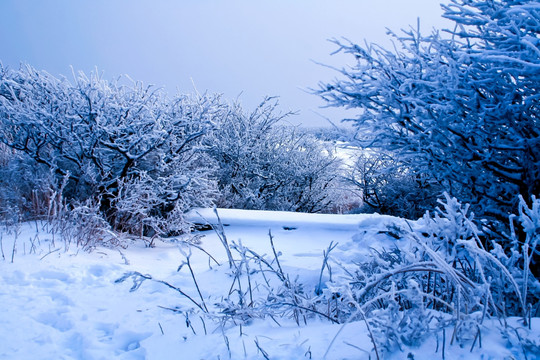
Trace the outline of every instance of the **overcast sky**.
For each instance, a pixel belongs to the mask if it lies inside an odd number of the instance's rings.
[[[239,99],[246,109],[251,109],[266,95],[279,96],[282,110],[299,111],[299,115],[291,118],[291,122],[310,126],[325,123],[317,112],[338,122],[343,112],[320,109],[324,104],[319,98],[305,92],[309,88],[316,88],[318,81],[329,81],[338,74],[313,61],[340,67],[345,66],[349,59],[343,56],[329,56],[336,48],[328,39],[345,37],[357,43],[372,42],[383,44],[387,42],[386,27],[396,31],[415,24],[420,17],[423,32],[443,26],[439,1],[433,0],[141,0],[0,0],[0,61],[6,66],[17,68],[22,61],[57,76],[71,74],[70,66],[88,73],[97,68],[107,80],[126,73],[134,79],[165,88],[169,93],[193,91],[193,84],[200,93],[205,91],[223,93],[227,99]]]

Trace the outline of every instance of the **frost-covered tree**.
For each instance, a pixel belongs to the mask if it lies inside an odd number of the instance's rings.
[[[443,16],[456,24],[453,29],[422,36],[418,30],[405,31],[401,36],[391,34],[397,46],[391,51],[376,45],[359,46],[355,44],[336,41],[340,51],[351,54],[357,61],[352,68],[340,70],[343,77],[332,83],[322,84],[318,92],[331,105],[358,109],[358,115],[354,122],[358,129],[358,137],[364,146],[388,152],[417,176],[433,179],[454,196],[471,203],[477,214],[502,221],[517,210],[519,195],[528,200],[540,193],[540,129],[539,125],[540,103],[540,7],[536,0],[452,0],[443,7]]]
[[[340,163],[331,149],[326,147],[314,137],[293,127],[280,124],[281,120],[290,114],[279,114],[276,109],[277,103],[270,99],[266,99],[251,113],[244,112],[239,105],[232,105],[227,115],[218,120],[212,133],[205,137],[204,141],[212,158],[218,163],[219,170],[217,176],[220,193],[219,206],[249,209],[284,210],[289,211],[312,212],[328,211],[330,206],[338,199],[337,192],[338,184],[341,174]]]
[[[67,179],[63,196],[69,201],[81,202],[91,198],[98,202],[102,213],[115,228],[132,231],[145,229],[160,232],[177,231],[182,224],[181,213],[190,207],[207,205],[216,187],[207,174],[212,171],[208,157],[197,149],[201,137],[211,126],[212,120],[220,115],[224,108],[217,96],[178,96],[169,100],[160,90],[127,81],[107,82],[95,74],[89,77],[79,74],[72,83],[65,78],[59,79],[29,66],[23,66],[18,70],[0,67],[0,138],[3,143],[53,171],[57,177]]]

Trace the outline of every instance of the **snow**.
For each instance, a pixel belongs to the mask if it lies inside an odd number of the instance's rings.
[[[229,292],[233,280],[224,249],[216,233],[212,231],[201,232],[199,247],[212,255],[221,265],[216,265],[204,252],[181,241],[157,242],[153,248],[146,247],[142,241],[132,241],[126,249],[97,248],[90,252],[83,251],[62,240],[45,223],[32,222],[1,229],[2,258],[0,264],[0,359],[265,359],[356,359],[375,358],[365,324],[359,320],[341,326],[316,317],[298,325],[291,319],[278,319],[279,325],[270,318],[252,320],[241,326],[222,322],[218,316],[202,316],[187,298],[160,282],[146,280],[134,292],[132,280],[116,281],[130,271],[151,275],[153,279],[165,281],[200,301],[190,273],[186,267],[178,268],[191,250],[190,261],[204,300],[210,307]],[[229,242],[241,243],[260,254],[272,254],[268,234],[270,230],[285,272],[298,277],[305,286],[315,288],[321,267],[323,251],[332,243],[339,243],[331,256],[336,261],[350,261],[366,253],[369,246],[385,246],[400,243],[380,230],[391,224],[401,224],[404,220],[387,216],[371,215],[314,215],[280,212],[233,210],[218,209]],[[496,331],[486,326],[482,348],[476,347],[473,352],[455,345],[446,345],[446,359],[496,359],[511,355],[520,357],[507,347]],[[421,347],[391,354],[390,358],[403,359],[411,353],[414,359],[441,359],[441,348],[436,353],[438,339],[433,338],[425,342]],[[204,218],[211,222],[217,221],[212,209],[200,209],[189,215],[192,220]],[[533,319],[536,339],[540,338],[540,321]],[[452,330],[447,328],[447,344]]]
[[[365,219],[367,215],[347,215],[325,214],[314,214],[294,212],[288,212],[253,210],[218,209],[218,215],[224,225],[233,225],[254,226],[266,228],[286,227],[293,228],[304,227],[342,231],[356,231],[359,222]],[[188,219],[195,222],[199,221],[217,224],[217,218],[213,209],[206,209],[195,210],[188,214]]]

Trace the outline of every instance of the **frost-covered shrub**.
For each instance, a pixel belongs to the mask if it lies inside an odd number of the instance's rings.
[[[425,175],[415,173],[402,164],[400,164],[389,154],[371,152],[358,155],[347,176],[347,180],[359,189],[362,195],[362,205],[357,212],[369,213],[374,212],[411,219],[420,218],[426,210],[433,209],[436,204],[436,199],[440,191],[440,186]]]
[[[24,65],[19,71],[0,67],[0,139],[8,147],[24,154],[38,164],[47,168],[58,178],[68,178],[62,194],[68,202],[82,202],[91,199],[99,202],[99,211],[114,228],[134,232],[140,232],[140,225],[125,220],[126,211],[133,211],[136,217],[140,215],[167,219],[167,228],[161,225],[155,226],[154,220],[145,223],[148,227],[145,232],[162,233],[182,226],[182,217],[169,214],[184,212],[188,207],[209,205],[216,186],[206,178],[213,168],[203,154],[197,150],[200,138],[210,127],[213,119],[222,115],[224,109],[218,96],[177,96],[171,99],[159,90],[123,80],[108,83],[95,74],[88,77],[81,73],[71,82],[64,78],[60,79]],[[122,186],[129,183],[132,188],[127,191]]]
[[[482,233],[475,224],[474,215],[469,211],[469,207],[447,195],[434,215],[428,213],[414,225],[396,227],[388,229],[388,233],[409,243],[392,249],[372,250],[372,255],[353,264],[344,264],[347,276],[328,285],[324,292],[326,299],[340,297],[334,310],[340,322],[358,318],[359,313],[365,314],[377,338],[376,343],[389,351],[406,346],[418,345],[426,336],[438,333],[443,326],[453,324],[455,328],[452,340],[461,344],[470,343],[479,335],[482,322],[487,317],[521,316],[526,325],[529,321],[528,317],[537,313],[540,296],[540,283],[530,272],[534,267],[532,254],[539,251],[540,201],[534,197],[530,207],[521,198],[520,205],[520,214],[515,217],[522,225],[528,235],[524,242],[513,237],[511,256],[507,255],[496,243],[491,250],[484,247]],[[449,316],[441,316],[445,312]]]
[[[99,203],[93,199],[89,199],[82,203],[78,203],[72,204],[71,208],[59,219],[52,223],[52,231],[61,235],[66,250],[72,245],[87,250],[91,250],[98,246],[115,247],[113,248],[125,247],[125,242],[117,233],[113,231],[111,226],[99,211]]]
[[[376,45],[359,46],[353,43],[337,42],[339,50],[353,56],[356,62],[354,67],[341,70],[342,78],[332,83],[322,84],[318,93],[331,105],[358,109],[358,117],[352,121],[358,130],[358,139],[363,146],[390,153],[397,161],[415,174],[423,174],[444,185],[444,189],[464,202],[470,203],[476,213],[486,219],[505,222],[509,214],[518,212],[518,194],[527,199],[540,193],[540,135],[538,90],[540,86],[540,39],[537,34],[540,12],[537,0],[516,1],[512,0],[451,0],[448,5],[443,5],[443,16],[456,24],[450,29],[424,36],[417,30],[406,31],[402,36],[392,34],[396,47],[388,50]]]
[[[204,140],[208,153],[218,164],[217,180],[220,192],[218,206],[248,209],[280,210],[310,212],[328,211],[331,205],[338,200],[338,186],[341,175],[340,163],[332,150],[314,137],[291,126],[282,125],[280,121],[289,114],[279,114],[276,110],[277,103],[268,98],[251,113],[246,113],[237,105],[231,105],[227,114],[216,121],[215,128]]]
[[[469,212],[469,205],[463,206],[454,198],[447,197],[445,203],[440,203],[444,206],[432,217],[427,214],[423,220],[423,226],[419,231],[423,234],[428,246],[438,251],[445,260],[469,279],[478,284],[477,288],[485,287],[489,289],[489,301],[482,299],[483,306],[491,306],[494,313],[500,313],[525,316],[528,311],[528,305],[537,304],[540,296],[540,283],[532,274],[536,266],[533,260],[533,255],[539,250],[538,233],[540,228],[538,218],[538,210],[540,202],[533,196],[531,209],[521,197],[519,204],[519,214],[510,218],[517,219],[522,225],[526,235],[525,239],[518,239],[514,233],[511,237],[511,251],[506,253],[498,242],[491,239],[486,245],[481,231],[475,226],[474,215]]]
[[[58,192],[62,179],[56,178],[52,172],[46,166],[37,163],[32,159],[22,154],[14,152],[10,149],[3,148],[3,159],[0,164],[0,218],[11,221],[15,220],[42,219],[49,218],[54,211],[54,205],[58,200]]]
[[[118,197],[112,202],[117,212],[114,225],[121,229],[128,229],[132,232],[143,234],[146,229],[151,229],[158,235],[172,235],[190,231],[190,224],[184,220],[184,213],[191,208],[209,206],[210,202],[217,194],[215,181],[211,179],[214,162],[200,153],[196,161],[189,164],[177,163],[167,168],[160,177],[153,176],[145,171],[140,173],[136,178],[122,179],[118,182]]]

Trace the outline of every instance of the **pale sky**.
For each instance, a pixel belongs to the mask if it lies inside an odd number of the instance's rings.
[[[314,62],[341,67],[352,61],[344,55],[329,56],[336,48],[328,39],[345,37],[357,43],[370,42],[388,45],[387,27],[395,31],[415,25],[420,17],[422,32],[429,33],[433,27],[440,28],[444,26],[439,0],[151,0],[0,0],[0,61],[6,66],[17,68],[22,61],[54,75],[71,77],[71,67],[89,73],[97,68],[109,80],[125,73],[135,80],[165,88],[168,93],[193,92],[194,85],[199,92],[223,93],[226,99],[238,99],[249,111],[267,95],[280,97],[281,110],[299,111],[299,115],[289,119],[292,123],[310,126],[326,123],[316,112],[337,122],[346,115],[341,111],[320,108],[325,103],[316,96],[306,93],[307,88],[316,88],[319,81],[330,81],[338,74]]]

